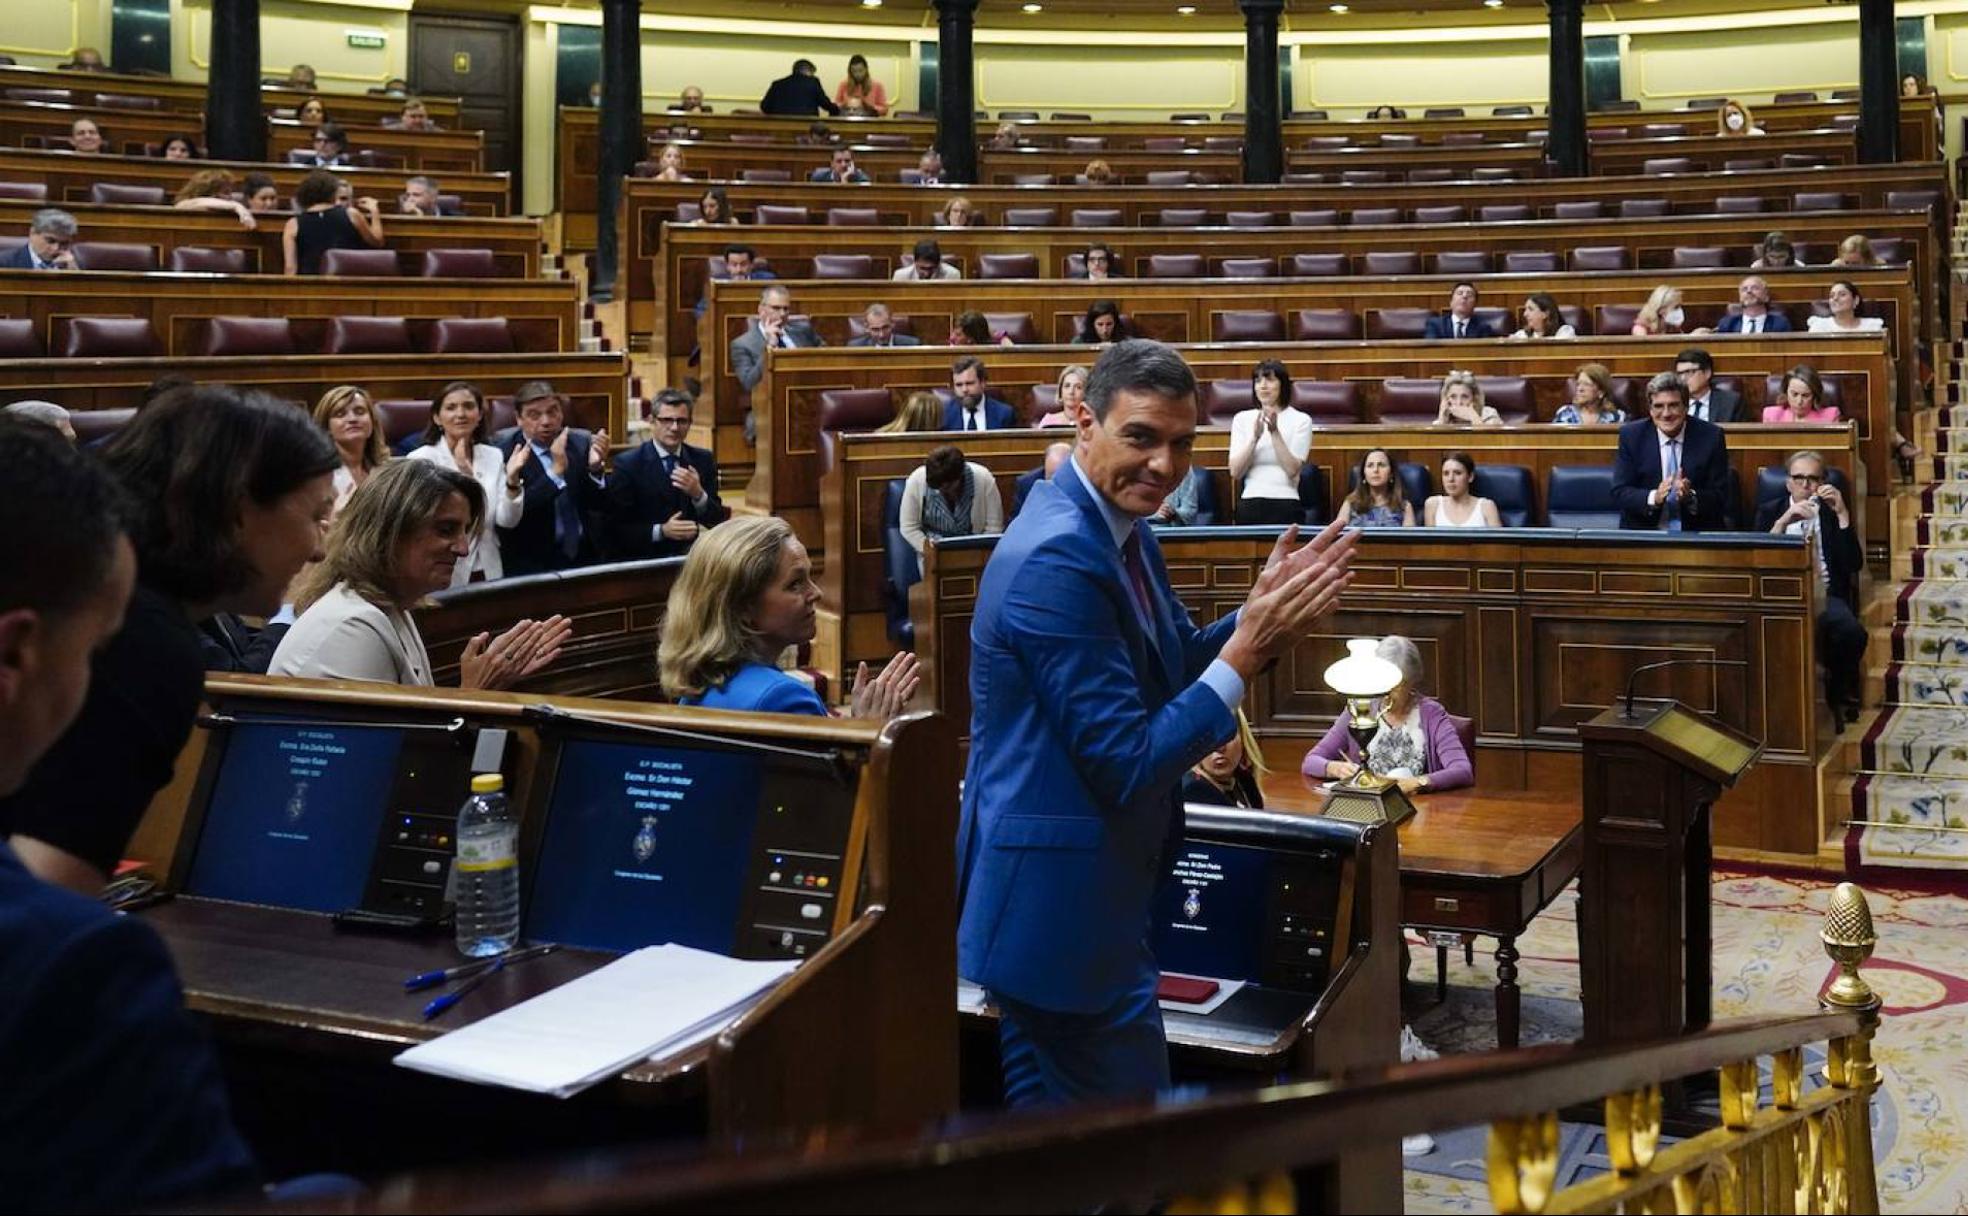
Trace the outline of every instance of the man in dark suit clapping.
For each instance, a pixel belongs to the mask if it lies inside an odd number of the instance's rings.
[[[1689,417],[1687,388],[1673,371],[1656,374],[1647,386],[1649,416],[1622,426],[1613,477],[1613,500],[1621,515],[1622,529],[1696,532],[1725,528],[1728,459],[1724,434],[1718,426]]]
[[[513,398],[519,426],[499,439],[496,445],[508,460],[523,443],[533,455],[520,469],[525,504],[520,522],[512,528],[497,528],[505,575],[514,576],[571,568],[596,562],[598,551],[586,516],[604,508],[606,431],[591,433],[565,425],[567,401],[545,381],[532,381],[521,385]]]
[[[606,486],[608,525],[615,557],[626,559],[669,557],[685,554],[701,530],[722,522],[728,514],[718,495],[718,469],[712,452],[685,443],[690,426],[693,401],[688,392],[666,388],[654,399],[654,438],[619,456]]]

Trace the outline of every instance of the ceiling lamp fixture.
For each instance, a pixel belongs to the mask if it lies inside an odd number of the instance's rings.
[[[1043,5],[1038,3],[1026,3],[1022,5],[1022,11],[1027,14],[1034,14],[1043,11]]]
[[[861,0],[862,6],[868,8],[878,8],[882,6],[884,0]]]
[[[1350,7],[1344,3],[1333,3],[1329,5],[1329,11],[1336,14],[1344,14],[1350,11]]]
[[[1176,12],[1180,15],[1188,16],[1194,15],[1197,10],[1195,6],[1191,5],[1182,5],[1177,7]]]
[[[1486,8],[1496,9],[1504,6],[1504,0],[1482,0]]]

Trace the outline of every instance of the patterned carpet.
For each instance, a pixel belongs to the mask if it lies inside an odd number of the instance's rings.
[[[1875,1051],[1885,1081],[1874,1107],[1874,1135],[1883,1213],[1968,1212],[1968,897],[1867,886],[1880,944],[1865,974],[1887,1004]],[[1718,871],[1714,884],[1715,1008],[1716,1017],[1808,1013],[1816,1008],[1816,996],[1835,974],[1817,938],[1830,883],[1808,878]],[[1524,995],[1523,1040],[1528,1043],[1576,1039],[1580,1026],[1573,894],[1567,893],[1539,918],[1519,944]],[[1408,1213],[1491,1211],[1483,1174],[1485,1130],[1479,1126],[1438,1136],[1434,1153],[1408,1160],[1405,1207]],[[1422,1039],[1445,1054],[1494,1048],[1493,963],[1480,949],[1472,969],[1452,950],[1449,1001],[1416,1013],[1413,1026]],[[1608,1169],[1599,1128],[1566,1124],[1561,1142],[1561,1184]],[[1416,948],[1414,977],[1432,980],[1432,951]]]

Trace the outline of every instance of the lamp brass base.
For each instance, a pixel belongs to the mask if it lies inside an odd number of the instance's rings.
[[[1393,781],[1375,776],[1368,783],[1350,779],[1337,785],[1329,794],[1321,812],[1324,816],[1344,822],[1399,825],[1415,813],[1414,805]]]

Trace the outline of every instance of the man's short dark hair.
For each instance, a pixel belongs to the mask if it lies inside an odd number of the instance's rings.
[[[755,251],[751,246],[740,243],[726,245],[723,251],[724,256],[728,258],[734,255],[741,255],[747,257],[756,257]]]
[[[104,464],[144,510],[134,531],[142,582],[186,604],[210,604],[247,587],[256,574],[241,542],[241,510],[248,501],[268,507],[311,480],[341,467],[336,447],[303,409],[259,393],[222,385],[198,385],[169,392],[136,416],[115,438],[104,453]]]
[[[792,71],[796,74],[804,74],[817,75],[817,67],[812,61],[803,58],[795,60]]]
[[[929,260],[941,263],[942,255],[939,242],[933,238],[926,238],[916,242],[914,246],[912,256],[914,260]]]
[[[1677,365],[1683,363],[1693,363],[1701,370],[1712,375],[1714,366],[1711,354],[1703,348],[1686,348],[1677,354],[1675,361]]]
[[[653,417],[656,410],[666,406],[680,406],[687,411],[694,410],[694,395],[680,388],[666,387],[657,394],[652,403],[651,416]]]
[[[522,383],[515,392],[513,400],[514,408],[517,413],[533,402],[551,398],[565,409],[567,404],[565,397],[556,390],[549,381],[535,380]]]
[[[953,379],[967,370],[973,369],[977,371],[980,382],[988,381],[988,374],[985,363],[980,357],[973,355],[967,355],[959,358],[952,364],[952,375]]]
[[[1685,407],[1689,399],[1687,389],[1674,371],[1666,371],[1657,374],[1649,380],[1646,390],[1647,404],[1651,406],[1654,396],[1664,392],[1670,392],[1677,396]]]
[[[1470,288],[1474,294],[1480,295],[1480,289],[1474,281],[1468,280],[1464,280],[1456,282],[1452,285],[1451,294],[1465,286]]]
[[[316,134],[321,138],[345,150],[348,144],[346,133],[340,125],[332,121],[324,121],[317,129]]]
[[[0,614],[25,607],[40,612],[65,612],[84,605],[108,578],[118,539],[131,529],[134,512],[130,499],[97,460],[76,450],[55,428],[18,417],[0,417],[0,495],[8,504],[8,525],[0,531]]]
[[[943,445],[929,451],[925,460],[925,481],[929,488],[938,489],[959,481],[967,474],[965,453],[955,445]]]
[[[1140,392],[1171,399],[1194,399],[1197,393],[1197,382],[1193,371],[1176,350],[1156,340],[1136,338],[1118,342],[1103,352],[1093,367],[1086,390],[1086,401],[1097,421],[1103,421],[1116,394],[1123,391]]]

